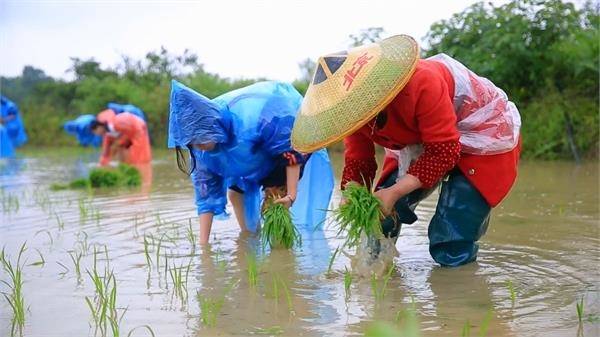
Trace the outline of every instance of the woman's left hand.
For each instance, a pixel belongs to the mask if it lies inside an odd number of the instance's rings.
[[[275,200],[274,203],[282,204],[283,205],[287,208],[289,208],[291,207],[293,202],[292,198],[288,195],[287,195],[283,197]]]
[[[399,198],[396,191],[392,190],[392,188],[384,188],[374,192],[374,196],[381,200],[381,210],[385,216],[389,216],[392,212],[394,208],[395,203]]]

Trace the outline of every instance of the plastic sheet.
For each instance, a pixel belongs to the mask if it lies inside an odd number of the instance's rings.
[[[17,105],[2,95],[0,98],[1,105],[0,110],[0,116],[3,120],[3,124],[6,129],[8,136],[12,143],[12,146],[15,148],[19,147],[26,143],[28,139]]]
[[[67,122],[63,125],[64,129],[67,133],[76,137],[80,145],[84,146],[88,146],[99,147],[102,142],[102,137],[96,135],[92,133],[91,128],[91,123],[95,120],[95,116],[90,114],[86,114],[78,117],[74,120]]]
[[[138,107],[134,105],[130,104],[121,104],[113,102],[109,102],[107,105],[107,108],[112,110],[117,114],[123,113],[124,112],[128,112],[133,114],[141,118],[145,121],[147,121],[146,117],[143,111]]]
[[[456,60],[445,54],[438,54],[427,59],[442,63],[448,68],[452,75],[455,83],[454,106],[458,119],[457,127],[460,134],[460,140],[462,152],[479,155],[490,155],[504,153],[510,151],[516,147],[519,140],[521,121],[519,112],[513,102],[509,101],[506,93],[487,79],[477,75]]]
[[[8,134],[8,130],[1,124],[0,125],[0,158],[6,158],[13,157],[14,155],[14,148],[12,144],[12,142]]]
[[[273,170],[278,157],[284,152],[292,150],[290,142],[290,136],[296,114],[301,104],[302,96],[289,84],[277,82],[261,82],[229,92],[211,100],[173,80],[169,126],[169,147],[216,142],[215,150],[209,151],[193,150],[196,160],[196,168],[192,175],[192,180],[195,188],[198,213],[211,212],[216,215],[225,214],[226,194],[227,187],[236,186],[244,191],[245,216],[247,225],[250,230],[256,230],[260,220],[259,207],[262,198],[259,182]],[[319,222],[323,214],[312,210],[323,210],[327,208],[333,184],[333,178],[326,152],[313,155],[306,164],[305,174],[299,183],[298,206],[292,210],[294,216],[298,221]],[[324,170],[318,175],[315,170]],[[312,193],[309,198],[305,193]]]

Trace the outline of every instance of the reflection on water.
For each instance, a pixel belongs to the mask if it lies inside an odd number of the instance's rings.
[[[171,153],[158,152],[152,168],[146,168],[145,175],[152,183],[131,191],[70,191],[50,192],[47,187],[54,182],[64,182],[85,174],[97,159],[91,152],[50,154],[40,151],[10,162],[0,162],[1,209],[0,220],[0,243],[12,257],[26,239],[28,263],[39,260],[38,249],[47,263],[41,266],[27,265],[24,270],[24,293],[28,308],[25,336],[86,336],[94,333],[85,297],[93,296],[94,289],[85,271],[93,266],[92,247],[107,247],[110,264],[118,282],[118,308],[126,311],[122,324],[122,336],[134,327],[149,324],[158,336],[240,336],[263,333],[281,333],[286,336],[361,336],[367,323],[373,320],[395,321],[398,311],[415,306],[423,336],[459,336],[467,323],[473,335],[477,335],[486,317],[490,313],[488,336],[598,336],[600,311],[598,262],[600,250],[598,219],[598,164],[592,163],[577,167],[568,163],[522,163],[517,185],[508,199],[494,211],[490,229],[482,241],[478,262],[455,269],[437,267],[428,254],[427,223],[435,209],[435,195],[424,201],[417,210],[419,222],[404,227],[397,245],[396,269],[382,301],[375,301],[369,280],[355,279],[346,299],[342,273],[351,262],[341,253],[326,276],[330,257],[343,240],[335,237],[336,229],[329,225],[323,229],[301,228],[303,245],[295,251],[265,250],[255,236],[239,236],[238,227],[232,219],[215,223],[211,247],[200,248],[191,235],[197,234],[192,188],[187,179],[176,170]],[[198,296],[223,300],[214,328],[202,326]],[[186,300],[175,296],[170,270],[189,266]],[[3,301],[0,310],[0,336],[10,335],[10,316],[9,307]],[[78,282],[68,251],[82,252],[82,282]],[[248,280],[249,254],[257,257],[258,283],[254,288]],[[581,296],[585,301],[585,322],[580,330],[574,303]],[[514,304],[509,295],[509,280],[517,291]],[[148,243],[148,260],[145,255],[144,237]],[[340,159],[334,156],[338,173]]]

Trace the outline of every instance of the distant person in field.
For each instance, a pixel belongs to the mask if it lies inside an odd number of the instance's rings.
[[[117,114],[111,109],[107,109],[98,114],[95,120],[91,122],[90,128],[93,134],[102,137],[102,151],[100,157],[99,164],[102,166],[108,165],[113,158],[127,164],[134,165],[150,163],[152,159],[151,150],[147,126],[143,119],[129,112],[124,112]]]
[[[256,232],[259,227],[261,198],[270,198],[290,209],[295,225],[310,226],[311,230],[323,222],[333,187],[333,176],[326,150],[310,154],[300,153],[292,149],[290,143],[291,129],[302,98],[291,84],[276,82],[261,82],[226,93],[212,100],[173,80],[170,103],[168,146],[176,149],[178,167],[185,173],[190,175],[195,189],[196,203],[200,226],[200,244],[208,243],[214,216],[226,216],[227,195],[233,206],[233,210],[242,231]]]
[[[14,157],[14,149],[21,146],[26,143],[28,139],[19,111],[18,106],[13,102],[4,96],[0,96],[0,157]]]
[[[402,225],[414,223],[418,218],[414,211],[417,204],[442,184],[435,214],[428,225],[429,251],[434,260],[444,266],[458,266],[474,261],[478,252],[478,241],[487,230],[491,211],[508,193],[516,178],[520,150],[520,114],[504,92],[488,80],[473,73],[460,63],[443,53],[421,61],[417,43],[410,36],[398,35],[376,43],[321,57],[292,131],[292,144],[297,151],[313,151],[343,139],[345,146],[345,162],[341,182],[342,189],[349,181],[371,186],[376,175],[375,143],[385,148],[386,152],[381,178],[375,187],[375,196],[381,200],[383,213],[388,217],[381,222],[385,236],[397,239]],[[380,240],[369,240],[372,257],[377,258],[380,247]]]

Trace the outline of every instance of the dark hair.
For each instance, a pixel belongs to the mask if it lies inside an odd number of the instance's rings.
[[[90,125],[90,129],[93,131],[99,127],[104,127],[107,131],[108,129],[107,123],[101,122],[97,120],[93,120]]]
[[[196,162],[194,153],[192,145],[188,143],[187,147],[189,154],[189,163],[185,153],[181,146],[175,146],[176,155],[176,159],[178,168],[184,173],[189,176],[193,173],[196,167]]]

